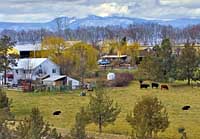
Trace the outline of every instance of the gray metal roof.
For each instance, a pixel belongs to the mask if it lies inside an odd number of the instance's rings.
[[[15,45],[17,46],[13,47],[19,51],[37,51],[41,50],[41,44],[38,43],[38,44],[33,45],[35,44],[29,44],[19,45]]]
[[[56,81],[60,79],[68,77],[65,75],[61,75],[59,76],[53,76],[45,79],[42,81]]]
[[[26,70],[27,69],[32,70],[30,69],[34,69],[40,65],[45,61],[48,59],[46,58],[26,58],[22,59],[18,59],[16,62],[17,62],[17,66],[11,68],[16,69],[25,69]]]

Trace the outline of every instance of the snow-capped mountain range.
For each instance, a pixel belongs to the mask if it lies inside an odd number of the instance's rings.
[[[0,22],[0,31],[5,29],[16,30],[16,31],[23,30],[34,30],[43,28],[46,29],[53,31],[55,31],[59,29],[65,29],[67,28],[72,29],[76,29],[80,27],[87,27],[92,26],[97,27],[97,26],[101,27],[110,26],[117,26],[126,27],[131,24],[139,24],[152,23],[156,23],[162,25],[170,25],[174,27],[183,28],[189,25],[193,25],[200,24],[200,19],[186,19],[166,20],[151,20],[136,18],[123,17],[113,16],[103,17],[92,15],[89,16],[84,18],[66,17],[60,17],[53,20],[49,22],[43,23],[20,23],[4,22]]]

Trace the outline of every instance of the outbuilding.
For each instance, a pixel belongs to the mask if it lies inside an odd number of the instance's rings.
[[[115,80],[116,75],[114,74],[116,73],[108,73],[107,76],[107,80]]]
[[[80,83],[79,81],[72,78],[68,77],[65,75],[61,75],[57,76],[54,76],[47,78],[43,80],[43,84],[49,86],[61,87],[62,86],[69,86],[72,88],[70,89],[75,89],[79,87]]]

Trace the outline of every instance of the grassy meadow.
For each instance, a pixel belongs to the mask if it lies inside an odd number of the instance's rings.
[[[142,96],[157,96],[163,103],[166,107],[169,115],[170,127],[163,133],[159,134],[159,137],[163,139],[179,139],[181,135],[177,132],[179,127],[184,127],[187,133],[188,139],[200,139],[200,88],[181,85],[180,83],[176,83],[176,87],[171,85],[168,91],[166,90],[162,91],[159,89],[139,89],[139,83],[134,81],[128,87],[118,88],[112,88],[108,89],[108,94],[122,107],[122,111],[114,125],[109,125],[102,130],[106,133],[127,135],[131,132],[131,128],[125,119],[128,112],[132,110],[136,102],[141,99]],[[24,93],[20,92],[8,91],[7,94],[12,100],[12,106],[11,110],[19,120],[28,115],[32,107],[39,107],[46,121],[48,121],[61,131],[69,131],[73,124],[75,115],[81,106],[85,106],[89,101],[89,96],[83,97],[79,96],[80,91],[65,93]],[[94,132],[98,130],[96,125],[89,125],[87,128],[88,131]],[[52,113],[57,110],[63,111],[60,116],[53,116]],[[181,108],[185,105],[190,105],[191,109],[188,111],[183,111]]]

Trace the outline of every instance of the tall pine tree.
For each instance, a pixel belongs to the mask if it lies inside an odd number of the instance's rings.
[[[7,70],[10,69],[10,65],[16,64],[15,60],[16,56],[15,54],[9,54],[8,51],[12,49],[15,44],[16,43],[12,41],[10,37],[6,36],[3,36],[0,40],[0,72],[2,72],[3,70],[4,74],[4,84],[6,84],[6,78]]]
[[[102,127],[107,125],[108,124],[113,123],[116,119],[121,110],[117,103],[115,105],[114,102],[109,96],[108,97],[105,90],[101,88],[100,88],[98,89],[97,89],[95,94],[93,97],[91,94],[90,99],[90,101],[88,106],[88,110],[91,122],[95,123],[99,128],[99,133],[103,132],[102,131]]]
[[[185,46],[184,50],[183,48],[182,50],[177,62],[178,64],[179,78],[182,79],[187,79],[187,84],[190,85],[191,81],[191,80],[194,76],[194,72],[199,69],[198,68],[200,63],[199,54],[198,54],[196,49],[191,45],[188,43],[186,43]]]
[[[17,128],[17,135],[19,139],[34,139],[49,138],[54,137],[55,139],[59,139],[62,137],[57,133],[56,129],[52,129],[52,131],[48,122],[47,124],[43,119],[43,117],[40,112],[38,108],[33,108],[29,117],[27,117],[22,121],[20,122],[18,127]]]

